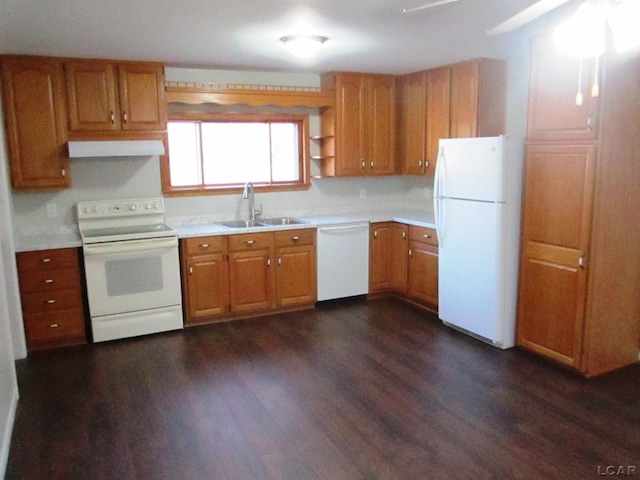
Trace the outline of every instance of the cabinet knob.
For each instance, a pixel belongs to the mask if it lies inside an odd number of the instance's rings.
[[[248,240],[245,242],[247,245],[251,245],[255,243],[255,240]]]
[[[116,123],[115,122],[115,115],[113,111],[111,111],[110,114],[110,119],[112,124]]]
[[[50,299],[45,302],[48,304],[52,304],[56,303],[56,300],[54,299]]]
[[[127,123],[128,119],[127,113],[125,110],[123,113],[123,122],[126,123]]]
[[[267,266],[271,266],[271,260],[269,257],[267,260]]]
[[[54,279],[45,279],[44,282],[45,284],[49,284],[54,283]]]
[[[421,167],[422,167],[423,163],[423,160],[419,160],[418,162],[418,166]]]
[[[362,170],[363,169],[366,167],[366,163],[365,159],[362,159],[361,166]]]
[[[205,243],[206,244],[202,244],[201,243],[200,248],[206,249],[209,248],[210,245]]]
[[[370,163],[370,167],[374,167],[374,161],[371,161]]]
[[[281,265],[282,263],[282,259],[280,258],[278,258],[278,265]]]
[[[292,239],[293,242],[295,243],[299,241],[300,239],[300,237],[298,236],[293,236]]]
[[[433,237],[429,234],[424,234],[423,237],[429,239],[427,238],[431,238]]]
[[[403,231],[402,234],[402,238],[405,239],[406,237],[406,232]]]
[[[59,326],[59,324],[58,323],[54,323],[50,325],[50,328],[58,328]]]
[[[42,263],[49,263],[51,262],[51,258],[44,258],[40,261],[42,261]]]

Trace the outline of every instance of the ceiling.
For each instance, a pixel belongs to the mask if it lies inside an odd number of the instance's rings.
[[[317,73],[335,70],[401,74],[477,57],[506,58],[526,51],[528,39],[532,32],[549,26],[572,7],[572,3],[514,32],[499,36],[487,36],[486,31],[532,4],[536,0],[465,0],[411,13],[403,13],[403,9],[425,4],[431,0],[178,0],[2,0],[0,16],[0,53],[29,54],[164,62],[169,66],[198,68],[285,71]],[[316,58],[304,60],[294,57],[285,50],[278,38],[300,32],[321,35],[329,38]]]

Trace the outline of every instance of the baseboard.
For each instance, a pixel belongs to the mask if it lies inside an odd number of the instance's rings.
[[[5,478],[6,469],[7,465],[10,447],[13,428],[19,396],[17,388],[14,388],[11,403],[5,428],[1,441],[0,448],[0,478]]]

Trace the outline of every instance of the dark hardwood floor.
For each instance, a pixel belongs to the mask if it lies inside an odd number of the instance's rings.
[[[625,473],[640,477],[640,367],[636,365],[589,381],[519,350],[500,351],[441,325],[434,316],[395,300],[332,302],[315,310],[207,326],[134,339],[36,353],[18,362],[20,398],[7,469],[6,479],[294,479],[550,479],[597,478],[623,466]]]

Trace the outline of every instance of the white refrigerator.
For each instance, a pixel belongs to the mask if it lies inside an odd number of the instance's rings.
[[[440,140],[434,187],[434,209],[439,245],[439,318],[446,324],[500,348],[506,349],[515,346],[515,328],[519,250],[523,152],[522,142],[516,142],[505,136]]]

